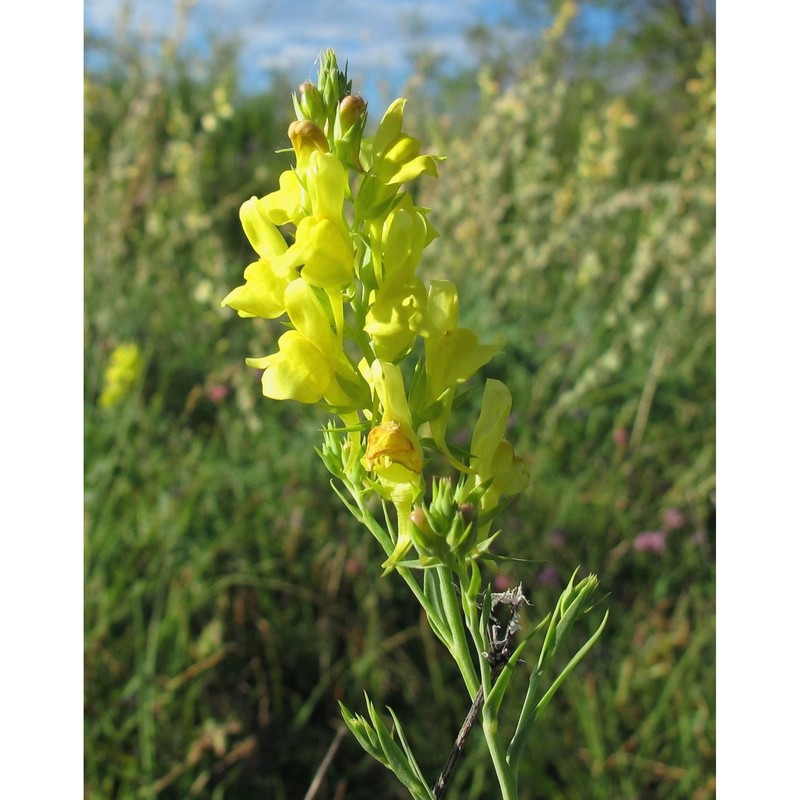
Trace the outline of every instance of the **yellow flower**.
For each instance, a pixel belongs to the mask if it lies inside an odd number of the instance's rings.
[[[248,365],[263,369],[262,388],[264,396],[279,400],[292,399],[307,403],[315,403],[324,400],[330,405],[345,407],[362,407],[366,397],[366,388],[363,380],[353,368],[332,329],[326,313],[314,291],[306,282],[297,280],[290,283],[285,292],[285,301],[289,318],[295,329],[285,332],[278,341],[279,352],[262,358],[247,358]]]
[[[372,171],[384,185],[399,185],[414,179],[423,173],[438,177],[436,161],[445,160],[442,156],[419,155],[420,142],[402,131],[403,115],[406,99],[397,98],[387,110],[375,134],[372,149]]]
[[[468,380],[479,369],[491,360],[502,349],[497,345],[480,345],[475,333],[469,329],[458,327],[458,297],[455,285],[448,281],[431,281],[428,297],[427,314],[426,368],[428,380],[428,400],[433,401],[441,397],[444,392]]]
[[[495,507],[500,497],[519,493],[528,486],[530,479],[528,468],[524,460],[516,456],[512,445],[503,438],[511,408],[511,395],[507,387],[499,380],[487,379],[485,387],[480,415],[474,430],[470,450],[473,456],[469,464],[474,473],[475,486],[492,482],[481,501],[481,509],[486,510]]]
[[[399,465],[410,471],[418,474],[422,468],[422,460],[418,444],[414,441],[404,432],[400,423],[394,420],[390,420],[371,429],[368,435],[366,452],[364,458],[365,467],[370,471],[380,471],[387,475],[393,464]]]
[[[498,345],[481,345],[473,331],[458,326],[458,298],[455,285],[447,281],[432,281],[428,296],[426,325],[425,362],[427,380],[426,397],[426,407],[436,409],[430,416],[431,434],[438,447],[456,468],[464,470],[463,464],[452,456],[445,440],[446,430],[450,415],[456,387],[471,378],[475,372],[491,360],[501,349]]]
[[[330,149],[326,136],[316,123],[310,120],[298,120],[291,123],[288,129],[288,134],[295,152],[298,170],[304,171],[308,166],[312,155],[316,152],[328,153]]]
[[[384,496],[394,504],[397,512],[397,539],[393,551],[383,565],[385,574],[393,569],[409,550],[412,544],[410,515],[413,504],[422,492],[423,486],[422,474],[423,462],[422,448],[412,426],[411,415],[404,387],[402,374],[398,366],[375,359],[370,368],[362,361],[360,368],[370,384],[382,412],[382,421],[368,433],[367,450],[361,464],[368,470],[376,474]]]
[[[112,408],[128,395],[131,389],[142,373],[143,369],[143,359],[138,345],[134,343],[124,343],[117,346],[111,354],[109,364],[104,373],[104,386],[98,402],[102,408]]]
[[[295,242],[285,253],[274,261],[273,265],[277,275],[288,275],[294,268],[301,267],[301,276],[313,286],[335,289],[342,288],[353,281],[355,252],[349,229],[343,218],[343,206],[347,180],[345,168],[335,156],[316,151],[311,154],[307,178],[312,214],[301,219],[297,227]]]
[[[401,371],[397,365],[376,359],[368,369],[362,362],[362,367],[377,399],[381,410],[381,423],[368,434],[368,447],[363,463],[366,469],[375,472],[380,478],[395,484],[418,484],[423,462],[422,449],[413,427]]]
[[[285,312],[284,293],[291,279],[288,274],[277,275],[272,265],[275,259],[287,251],[287,245],[281,234],[268,217],[262,202],[253,197],[241,206],[240,215],[243,228],[253,247],[260,256],[259,260],[248,265],[244,272],[245,284],[234,289],[223,300],[221,305],[233,307],[241,317],[277,318]]]
[[[305,187],[309,172],[312,167],[312,156],[316,153],[329,153],[329,146],[323,131],[314,123],[307,119],[290,123],[288,132],[296,157],[296,169],[284,171],[279,178],[279,189],[265,196],[259,201],[267,218],[276,225],[283,225],[290,222],[297,226],[309,211],[309,200]]]
[[[379,359],[392,361],[399,357],[411,344],[418,333],[422,333],[427,299],[424,284],[415,274],[423,249],[429,241],[428,236],[429,231],[423,212],[413,207],[409,209],[399,207],[390,213],[382,228],[379,246],[373,247],[373,263],[380,288],[370,293],[370,308],[365,321],[364,329],[372,339],[375,353]]]
[[[265,196],[259,201],[268,219],[276,225],[283,225],[290,222],[295,225],[299,224],[305,213],[303,205],[304,197],[304,192],[297,173],[293,170],[286,170],[279,177],[279,189]]]
[[[411,345],[416,335],[422,331],[426,301],[425,286],[419,278],[406,279],[402,278],[387,281],[377,292],[371,293],[371,305],[366,317],[364,328],[372,340],[375,353],[380,360],[393,361],[403,354]]]

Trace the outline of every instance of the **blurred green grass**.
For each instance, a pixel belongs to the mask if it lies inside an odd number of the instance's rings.
[[[266,401],[243,356],[270,353],[280,330],[263,320],[241,321],[218,305],[250,259],[236,212],[244,198],[276,189],[291,106],[286,90],[242,99],[230,49],[216,48],[204,76],[191,73],[168,41],[155,68],[129,48],[103,73],[87,72],[85,103],[85,687],[86,797],[301,798],[335,734],[338,698],[357,707],[362,689],[397,710],[433,781],[467,709],[455,673],[397,580],[379,578],[377,547],[336,502],[313,450],[323,419],[310,408]],[[561,43],[554,39],[504,88],[483,76],[474,116],[449,127],[433,114],[424,118],[426,151],[448,154],[441,177],[422,197],[441,236],[424,266],[429,275],[458,281],[464,323],[507,341],[504,353],[485,372],[508,382],[515,400],[512,439],[530,456],[533,485],[504,515],[503,551],[535,560],[494,576],[498,583],[522,580],[539,609],[547,608],[576,563],[600,576],[612,614],[604,636],[547,712],[523,770],[521,798],[709,798],[714,796],[714,385],[714,53],[708,46],[671,91],[657,92],[644,80],[614,92],[593,75],[565,69]],[[403,797],[389,775],[345,738],[317,798]],[[115,345],[137,341],[147,366],[134,391],[112,410],[98,407],[104,370]],[[454,797],[493,798],[492,777],[476,735],[454,782]],[[664,552],[642,550],[638,533],[655,532]]]

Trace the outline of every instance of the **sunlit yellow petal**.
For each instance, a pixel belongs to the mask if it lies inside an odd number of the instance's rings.
[[[269,356],[263,362],[265,369],[262,379],[262,389],[265,396],[278,400],[291,399],[306,403],[317,403],[323,398],[333,379],[333,371],[332,366],[324,354],[296,331],[287,331],[279,340],[279,353]]]
[[[243,317],[260,317],[270,319],[280,317],[286,310],[284,299],[284,292],[290,281],[289,277],[280,277],[275,274],[270,265],[266,260],[261,259],[247,266],[244,273],[245,284],[234,289],[222,301],[221,306],[229,306],[234,309]]]
[[[273,257],[283,254],[287,250],[287,245],[281,233],[269,219],[267,211],[262,202],[255,197],[251,197],[240,207],[240,219],[245,233],[253,248],[261,258],[268,260]]]

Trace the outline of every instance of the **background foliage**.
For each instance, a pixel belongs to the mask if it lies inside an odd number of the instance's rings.
[[[108,65],[85,76],[85,428],[86,462],[85,621],[86,795],[99,798],[302,797],[335,734],[338,698],[357,708],[361,691],[396,708],[433,781],[467,709],[453,670],[398,581],[379,578],[377,547],[338,506],[314,450],[322,420],[314,409],[265,401],[243,356],[272,350],[280,327],[263,320],[239,321],[218,302],[237,283],[250,256],[236,213],[243,199],[276,189],[291,106],[285,85],[253,98],[238,93],[233,49],[219,42],[199,73],[171,40],[153,57],[126,43],[109,43]],[[409,130],[423,132],[424,150],[449,155],[423,200],[441,236],[425,262],[429,275],[458,281],[464,322],[506,342],[504,353],[484,372],[508,382],[515,400],[513,439],[530,457],[534,486],[504,514],[504,550],[536,561],[493,576],[498,587],[522,580],[538,608],[548,608],[575,563],[600,575],[613,614],[603,638],[544,716],[522,780],[524,798],[709,798],[714,796],[714,425],[715,69],[712,19],[675,16],[678,4],[644,3],[612,44],[599,48],[582,40],[564,5],[554,27],[512,58],[483,31],[487,56],[479,73],[438,79],[421,71],[410,88]],[[316,798],[403,797],[390,775],[345,737]],[[104,373],[115,345],[138,342],[147,368],[131,393],[113,409],[99,408]],[[491,798],[493,777],[476,733],[451,791],[459,798]]]

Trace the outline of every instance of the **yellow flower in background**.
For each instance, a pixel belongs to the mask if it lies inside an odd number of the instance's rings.
[[[140,349],[136,343],[124,343],[117,346],[111,353],[110,360],[104,374],[104,386],[98,402],[101,407],[110,408],[116,405],[129,394],[132,388],[143,372],[143,360]]]

